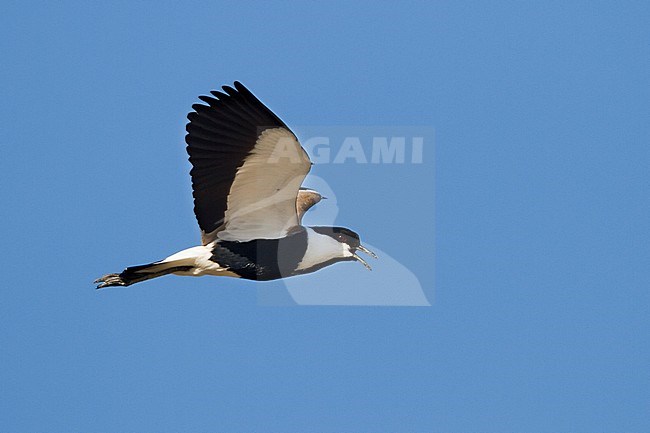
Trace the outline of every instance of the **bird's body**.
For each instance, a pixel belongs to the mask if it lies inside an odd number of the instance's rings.
[[[360,244],[358,235],[349,229],[337,227],[306,227],[301,225],[301,218],[307,210],[321,200],[322,196],[316,191],[300,186],[311,167],[311,162],[295,136],[284,123],[240,83],[235,82],[235,88],[223,86],[225,93],[213,91],[214,97],[199,97],[209,105],[196,104],[188,119],[186,142],[192,168],[191,173],[196,216],[202,232],[202,245],[186,249],[154,263],[129,267],[119,274],[109,274],[97,280],[98,288],[110,286],[124,286],[168,274],[196,276],[206,275],[227,276],[259,281],[272,280],[312,272],[337,261],[356,260],[369,267],[355,252],[360,250],[377,257]]]

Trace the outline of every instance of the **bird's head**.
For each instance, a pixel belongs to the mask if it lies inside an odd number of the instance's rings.
[[[336,241],[343,246],[344,254],[344,260],[355,260],[361,263],[369,270],[371,270],[370,265],[362,258],[357,253],[357,251],[361,251],[376,259],[377,255],[362,245],[361,246],[359,235],[355,232],[349,229],[342,227],[329,227],[322,226],[318,227],[310,227],[319,234],[328,236]]]

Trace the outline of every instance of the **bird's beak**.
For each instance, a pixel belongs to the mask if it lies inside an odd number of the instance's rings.
[[[366,269],[370,270],[371,272],[372,268],[371,267],[366,261],[356,254],[353,254],[353,258],[358,261],[366,267]]]
[[[359,250],[369,255],[375,259],[378,259],[378,256],[373,252],[368,249],[362,245],[360,245],[356,248]]]
[[[362,245],[358,245],[356,249],[357,249],[374,258],[377,259],[378,257],[375,253],[371,251]],[[372,270],[371,266],[363,259],[358,255],[355,252],[353,255],[354,259],[358,261],[363,264],[366,269],[371,270]]]

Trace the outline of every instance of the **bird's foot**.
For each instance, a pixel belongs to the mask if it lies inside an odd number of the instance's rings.
[[[101,277],[94,281],[94,284],[98,284],[97,285],[96,289],[101,289],[106,287],[117,286],[125,286],[128,284],[121,278],[120,274],[108,274]]]

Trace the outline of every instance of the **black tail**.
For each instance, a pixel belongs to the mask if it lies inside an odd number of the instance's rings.
[[[150,279],[176,272],[189,271],[193,266],[175,266],[171,263],[154,262],[150,264],[127,267],[124,271],[119,274],[107,274],[93,282],[97,285],[96,289],[114,286],[126,286]]]

